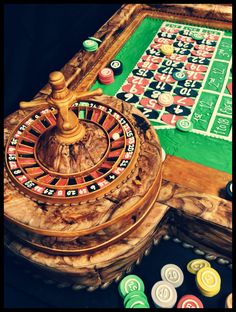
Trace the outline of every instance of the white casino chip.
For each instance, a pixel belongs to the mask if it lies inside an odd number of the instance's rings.
[[[165,281],[159,281],[153,285],[151,292],[151,296],[154,303],[157,308],[173,308],[177,300],[177,294],[176,290],[173,285]]]
[[[166,281],[170,283],[176,288],[182,285],[182,284],[184,280],[184,275],[182,271],[177,265],[173,264],[168,264],[164,266],[163,267],[161,270],[161,277],[163,281]]]

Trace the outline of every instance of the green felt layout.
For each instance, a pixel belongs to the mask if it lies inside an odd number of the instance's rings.
[[[229,31],[216,30],[210,29],[211,34],[219,35],[219,39],[216,50],[209,65],[208,71],[203,74],[204,78],[201,82],[202,86],[196,99],[193,111],[190,116],[190,119],[193,123],[193,132],[184,133],[163,123],[161,118],[166,112],[160,114],[158,118],[150,120],[156,130],[162,145],[167,154],[173,155],[205,165],[225,172],[232,173],[232,143],[230,137],[230,132],[232,121],[232,98],[227,87],[232,80],[232,74],[230,69],[232,60],[232,33]],[[165,21],[162,20],[150,18],[145,18],[114,58],[120,60],[123,64],[123,71],[121,75],[115,77],[115,83],[108,85],[100,84],[98,80],[94,84],[91,89],[92,90],[99,87],[103,89],[104,94],[115,96],[119,91],[134,68],[152,41],[158,31]],[[199,31],[199,26],[178,24],[178,23],[165,22],[165,26],[180,25],[184,30]],[[139,102],[134,105],[140,108]],[[205,32],[207,28],[203,28]]]
[[[145,18],[140,25],[125,44],[122,48],[117,54],[114,59],[120,60],[123,64],[123,71],[121,75],[115,77],[115,83],[108,85],[101,84],[98,80],[95,83],[91,88],[91,90],[98,88],[102,88],[105,95],[114,96],[129,74],[135,66],[137,62],[149,44],[152,40],[156,33],[158,28],[160,27],[163,21],[149,18]]]

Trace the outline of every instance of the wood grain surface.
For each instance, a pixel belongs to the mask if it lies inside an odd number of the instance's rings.
[[[125,271],[142,258],[143,254],[150,248],[153,242],[157,243],[164,234],[171,233],[218,257],[222,257],[232,260],[232,203],[224,198],[221,190],[225,182],[231,179],[231,175],[168,155],[164,164],[162,187],[155,203],[141,224],[130,233],[115,243],[103,249],[87,254],[71,256],[52,255],[24,245],[11,233],[6,228],[5,244],[14,254],[22,257],[40,270],[43,275],[50,276],[58,282],[63,281],[78,287],[91,287],[95,289],[120,279]],[[120,10],[93,35],[103,41],[96,53],[91,54],[81,50],[62,68],[69,88],[79,90],[87,90],[93,83],[100,68],[112,58],[137,27],[144,17],[149,16],[178,21],[183,19],[187,22],[219,28],[232,29],[232,17],[231,6],[211,4],[197,4],[190,5],[168,4],[149,5],[143,4],[128,4],[122,6]],[[5,119],[4,134],[6,140],[12,130],[28,112],[19,110]],[[14,204],[20,204],[23,211],[27,205],[32,208],[38,215],[40,208],[29,199],[22,196],[21,200]],[[50,85],[46,86],[38,92],[35,98],[45,98],[50,92]],[[5,191],[6,201],[18,193],[13,187],[7,186]],[[13,214],[14,218],[22,219],[15,208]],[[25,216],[29,224],[28,210],[25,210]],[[114,97],[111,102],[116,103]],[[151,176],[153,170],[149,170]],[[9,213],[7,206],[5,211]],[[122,105],[118,108],[122,110]]]

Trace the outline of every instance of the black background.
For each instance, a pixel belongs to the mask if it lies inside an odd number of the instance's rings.
[[[47,82],[50,71],[58,70],[64,66],[82,46],[82,42],[92,35],[120,8],[122,4],[89,4],[8,4],[4,6],[4,117],[18,109],[18,103],[22,100],[30,100]],[[13,262],[9,255],[5,252],[4,263],[4,306],[10,308],[42,307],[71,308],[123,308],[122,298],[118,295],[117,284],[113,284],[106,290],[100,290],[90,293],[83,290],[76,292],[68,288],[59,289],[52,285],[46,285],[39,279],[33,277],[32,273],[27,273]],[[200,295],[196,287],[193,275],[187,272],[186,265],[189,261],[200,256],[195,255],[191,249],[185,249],[181,245],[170,241],[166,242],[162,241],[160,245],[155,247],[149,256],[144,258],[140,266],[136,266],[133,272],[142,278],[146,287],[146,291],[151,307],[154,307],[151,301],[150,293],[152,285],[160,279],[160,268],[167,263],[174,263],[180,266],[184,272],[185,278],[184,284],[177,291],[179,296],[189,293],[197,295],[203,302],[205,307],[224,307],[225,299],[228,293],[232,291],[232,278],[230,269],[212,261],[212,266],[218,270],[222,279],[222,290],[216,297],[206,298]]]
[[[91,3],[87,4],[5,4],[4,9],[4,117],[18,109],[19,101],[26,100],[31,100],[42,87],[47,83],[49,73],[55,70],[61,69],[82,47],[83,41],[94,34],[122,5],[121,3],[113,4],[100,4]]]

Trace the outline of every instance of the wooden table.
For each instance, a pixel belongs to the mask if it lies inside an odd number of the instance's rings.
[[[156,205],[162,207],[159,220],[165,220],[165,230],[160,237],[158,231],[151,239],[157,242],[163,234],[176,236],[185,242],[193,245],[205,254],[229,263],[232,261],[232,203],[226,199],[224,189],[227,182],[232,179],[231,174],[185,160],[175,156],[167,155],[166,159],[163,164],[163,181]],[[106,65],[108,61],[113,59],[117,53],[146,16],[163,19],[167,18],[172,21],[182,21],[184,15],[186,23],[198,24],[210,27],[231,30],[232,26],[231,22],[232,18],[231,7],[226,5],[171,5],[167,4],[159,5],[127,4],[122,6],[112,18],[95,33],[94,37],[102,39],[102,43],[96,53],[90,53],[80,50],[61,70],[66,78],[67,85],[70,89],[80,91],[90,89],[95,82],[99,70]],[[44,99],[50,92],[50,88],[47,84],[36,94],[35,99]]]

